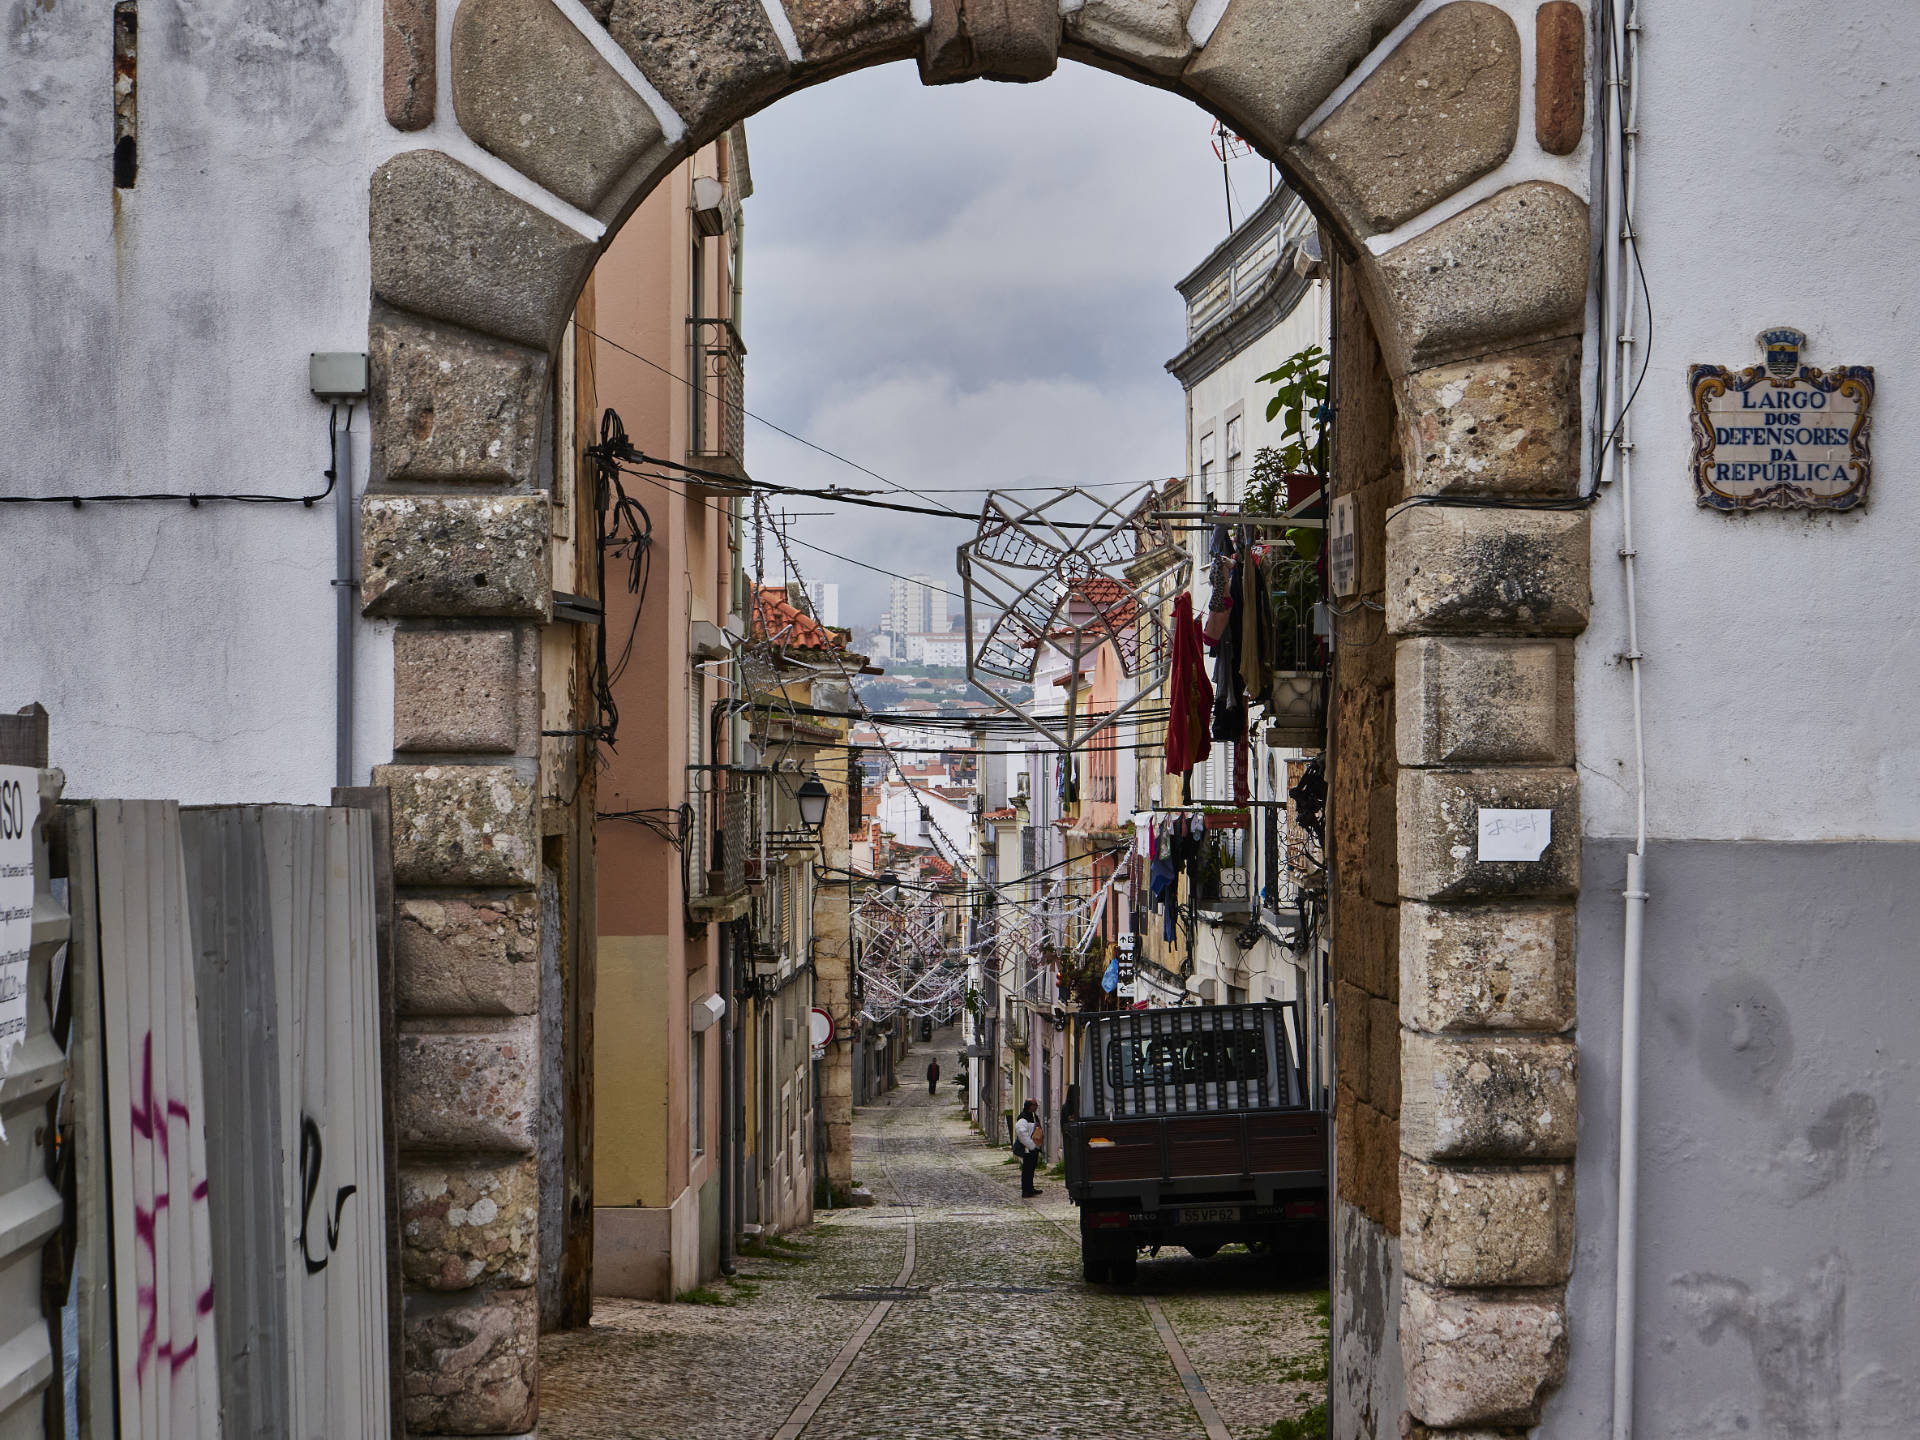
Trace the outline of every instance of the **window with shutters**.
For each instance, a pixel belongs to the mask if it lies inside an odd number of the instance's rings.
[[[1036,868],[1036,838],[1033,826],[1021,826],[1021,863],[1023,876],[1032,874]]]

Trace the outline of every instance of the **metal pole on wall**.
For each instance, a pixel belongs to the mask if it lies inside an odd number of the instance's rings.
[[[720,1028],[719,1167],[719,1266],[722,1274],[735,1274],[734,1251],[735,1228],[733,1215],[735,1190],[734,1149],[737,1139],[734,1125],[735,1059],[734,1030],[738,1003],[734,991],[733,971],[734,949],[732,924],[720,927],[718,964],[719,992],[727,1006],[724,1022]]]
[[[354,552],[355,546],[351,427],[354,407],[348,404],[345,428],[340,432],[333,461],[337,472],[335,484],[336,577],[334,583],[336,610],[336,786],[351,787],[354,783],[353,719],[354,715]]]

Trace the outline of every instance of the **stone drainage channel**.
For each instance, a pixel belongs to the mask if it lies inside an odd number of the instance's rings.
[[[1017,1201],[1017,1173],[958,1119],[950,1091],[932,1099],[916,1087],[859,1112],[854,1164],[886,1204],[819,1216],[805,1262],[752,1265],[743,1300],[727,1308],[598,1301],[593,1330],[549,1337],[543,1344],[542,1434],[557,1437],[648,1436],[850,1440],[979,1440],[996,1436],[1109,1437],[1121,1440],[1261,1440],[1274,1420],[1295,1417],[1324,1396],[1325,1332],[1312,1292],[1279,1290],[1246,1256],[1143,1261],[1135,1287],[1089,1286],[1080,1279],[1075,1214],[1055,1181],[1037,1201]]]

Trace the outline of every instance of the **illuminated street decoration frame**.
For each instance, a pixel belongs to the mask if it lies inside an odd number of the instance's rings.
[[[986,497],[974,539],[956,550],[956,564],[963,585],[969,682],[1066,752],[1080,749],[1158,687],[1171,669],[1172,638],[1166,607],[1188,585],[1193,561],[1164,524],[1150,518],[1158,502],[1156,486],[1144,485],[1115,501],[1102,501],[1078,487],[1053,491],[1031,504],[995,490]],[[1110,645],[1122,675],[1134,681],[1133,690],[1110,711],[1092,718],[1079,714],[1072,689],[1058,725],[1007,695],[1009,686],[1033,686],[1044,648],[1063,654],[1073,676],[1087,671],[1101,647]],[[983,633],[976,629],[976,615],[990,620]]]

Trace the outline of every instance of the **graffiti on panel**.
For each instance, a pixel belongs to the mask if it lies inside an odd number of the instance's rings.
[[[186,1103],[155,1091],[153,1071],[153,1035],[149,1030],[143,1041],[139,1099],[129,1106],[129,1120],[134,1135],[154,1147],[156,1180],[150,1205],[142,1205],[136,1193],[133,1210],[136,1257],[136,1295],[139,1327],[136,1373],[144,1380],[155,1365],[165,1364],[172,1373],[185,1368],[199,1352],[198,1334],[177,1344],[173,1337],[162,1338],[158,1276],[160,1272],[159,1228],[174,1207],[171,1185],[163,1189],[158,1176],[171,1176],[174,1126],[189,1127],[194,1121]],[[208,1183],[204,1174],[190,1174],[189,1203],[194,1221],[208,1222]],[[193,1298],[194,1319],[213,1314],[214,1297],[211,1273]]]
[[[331,1256],[339,1247],[342,1216],[346,1202],[357,1190],[357,1185],[350,1184],[339,1187],[335,1192],[330,1214],[323,1208],[321,1217],[326,1231],[325,1252],[317,1258],[313,1254],[309,1234],[314,1202],[320,1186],[324,1147],[322,1135],[318,1124],[311,1115],[303,1115],[301,1134],[301,1174],[302,1208],[298,1241],[307,1274],[314,1275],[325,1269]]]

